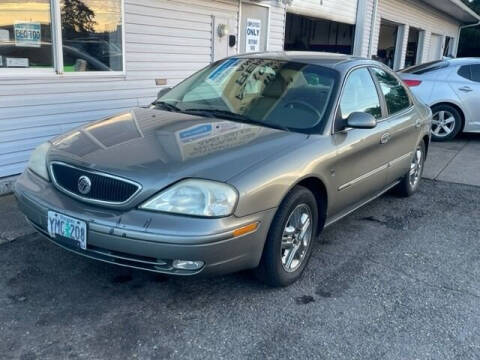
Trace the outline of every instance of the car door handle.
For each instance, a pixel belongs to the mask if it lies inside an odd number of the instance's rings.
[[[473,91],[473,89],[467,86],[465,86],[458,89],[463,92],[468,92],[466,93],[471,92]]]
[[[380,142],[381,144],[385,144],[389,142],[388,141],[392,138],[391,137],[390,133],[384,133],[381,137]]]

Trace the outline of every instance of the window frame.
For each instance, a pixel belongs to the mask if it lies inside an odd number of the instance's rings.
[[[60,78],[100,78],[105,77],[109,78],[116,77],[125,78],[126,74],[125,23],[125,0],[120,0],[121,10],[122,42],[122,71],[94,71],[64,72],[63,59],[63,43],[61,21],[61,11],[60,0],[49,0],[50,5],[52,49],[53,65],[47,68],[0,68],[0,79],[19,78],[32,78],[36,79],[41,78],[51,78],[55,79]]]

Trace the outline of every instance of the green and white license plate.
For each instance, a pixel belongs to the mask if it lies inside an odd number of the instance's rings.
[[[48,211],[48,231],[50,236],[54,238],[58,235],[76,242],[81,249],[86,250],[87,244],[87,231],[86,222],[52,211]]]

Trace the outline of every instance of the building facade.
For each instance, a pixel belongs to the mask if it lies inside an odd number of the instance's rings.
[[[174,85],[186,77],[215,60],[248,51],[312,50],[344,53],[377,58],[395,69],[455,54],[461,25],[477,22],[479,18],[458,0],[421,0],[274,0],[262,1],[222,0],[11,0],[0,3],[0,181],[22,172],[31,152],[39,144],[82,124],[103,118],[120,111],[150,103],[162,87]]]

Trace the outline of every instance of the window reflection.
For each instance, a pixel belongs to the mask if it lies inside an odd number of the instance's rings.
[[[352,72],[347,81],[345,86],[343,95],[340,104],[341,118],[345,120],[354,112],[365,112],[374,116],[375,118],[380,119],[382,115],[380,103],[376,87],[367,68],[362,68]]]
[[[406,91],[402,84],[393,76],[382,70],[375,67],[373,70],[376,77],[379,83],[380,83],[381,89],[384,95],[389,114],[394,114],[407,108],[410,106],[410,100]]]
[[[0,0],[0,67],[5,68],[32,68],[53,67],[53,55],[51,43],[51,21],[50,0],[44,0],[29,1],[19,0]]]
[[[121,0],[61,0],[61,15],[63,48],[64,72],[95,71],[122,71],[122,33]]]

